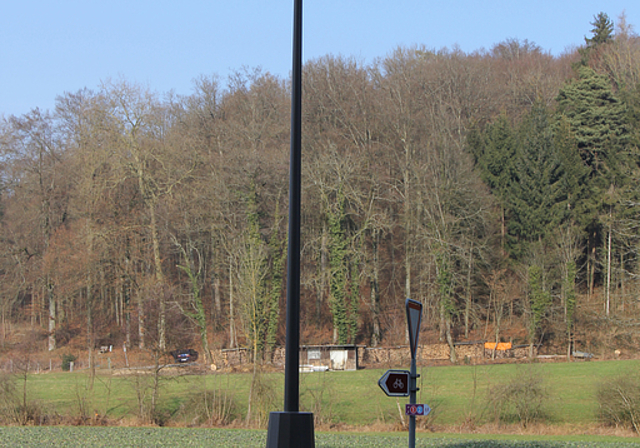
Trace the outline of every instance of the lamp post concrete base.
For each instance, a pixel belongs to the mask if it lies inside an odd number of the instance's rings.
[[[315,448],[314,421],[312,413],[300,412],[270,412],[266,448]]]

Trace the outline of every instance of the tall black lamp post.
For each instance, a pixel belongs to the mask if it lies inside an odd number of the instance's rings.
[[[293,45],[291,137],[290,150],[289,227],[286,322],[286,342],[284,408],[284,412],[274,412],[270,413],[266,448],[315,448],[313,413],[299,412],[299,350],[300,328],[300,246],[301,186],[301,144],[302,100],[302,0],[294,0],[294,22]]]

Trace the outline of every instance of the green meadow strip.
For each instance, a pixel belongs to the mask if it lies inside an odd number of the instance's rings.
[[[111,447],[239,447],[245,448],[264,447],[266,443],[266,431],[226,429],[150,428],[96,427],[59,427],[9,427],[1,428],[0,447],[47,447],[80,446],[88,448]],[[486,448],[495,447],[546,448],[564,447],[603,448],[627,448],[640,445],[632,440],[609,439],[600,437],[589,440],[572,440],[562,437],[505,436],[483,436],[431,435],[417,434],[416,447]],[[316,436],[316,448],[353,448],[357,447],[378,448],[402,448],[407,446],[407,435],[402,433],[380,434],[325,433],[319,432]]]
[[[598,404],[596,398],[597,386],[603,379],[640,368],[640,361],[620,361],[462,366],[419,367],[418,402],[428,404],[434,411],[423,423],[423,427],[462,425],[471,421],[475,424],[489,423],[491,414],[486,404],[492,387],[506,381],[523,369],[534,369],[543,379],[548,393],[549,417],[545,423],[553,425],[593,425],[597,423]],[[403,409],[408,400],[387,397],[376,384],[386,369],[364,369],[352,372],[321,372],[302,374],[300,385],[302,408],[313,412],[323,423],[359,426],[380,424],[397,425],[401,423],[399,409]],[[96,376],[92,386],[85,372],[29,375],[27,387],[28,399],[37,402],[48,412],[64,416],[74,416],[82,411],[90,417],[96,414],[112,420],[134,418],[136,406],[136,383],[132,377],[102,373]],[[233,404],[232,420],[243,421],[246,412],[251,374],[217,373],[209,375],[191,375],[163,378],[159,390],[159,407],[169,418],[178,418],[179,410],[189,404],[188,400],[213,390],[217,391]],[[262,380],[271,394],[263,412],[280,410],[282,403],[283,375],[279,373],[262,374]],[[188,425],[188,421],[169,421],[171,425]],[[390,366],[394,368],[406,368],[406,366]]]

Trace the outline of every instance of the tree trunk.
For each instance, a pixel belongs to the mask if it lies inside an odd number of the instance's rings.
[[[113,304],[114,308],[114,314],[116,322],[116,326],[121,328],[123,327],[121,317],[122,290],[117,290],[115,293],[115,299]]]
[[[370,282],[371,294],[372,329],[371,344],[374,348],[380,343],[381,339],[380,310],[380,295],[379,272],[379,248],[380,232],[374,229],[372,241],[373,239],[373,264],[372,268],[373,270],[371,284]]]
[[[89,377],[89,389],[92,391],[95,377],[94,352],[93,323],[92,316],[93,311],[92,309],[93,305],[92,290],[92,281],[90,273],[87,280],[86,295],[86,308],[87,342],[89,369],[90,374]]]
[[[214,275],[213,284],[213,307],[215,311],[213,318],[213,323],[215,328],[218,328],[220,321],[220,317],[222,313],[220,279],[216,274],[212,274]]]
[[[158,347],[160,351],[166,351],[166,310],[165,281],[162,268],[162,264],[159,247],[159,238],[156,218],[155,203],[149,204],[150,220],[150,229],[152,241],[154,265],[156,280],[161,289],[159,296],[158,338]]]
[[[235,348],[237,343],[236,338],[235,326],[234,305],[234,296],[233,269],[233,265],[232,258],[230,255],[229,270],[229,337],[230,339],[229,344],[230,348]]]
[[[501,205],[501,217],[500,215],[501,221],[501,256],[502,258],[506,257],[505,243],[506,237],[506,226],[505,211],[505,207]]]
[[[446,326],[446,338],[450,351],[450,362],[455,364],[456,362],[457,364],[457,357],[454,343],[451,331],[451,323],[450,318],[447,318],[445,328]]]
[[[494,321],[495,325],[495,344],[494,348],[492,352],[492,360],[495,360],[495,357],[498,343],[500,342],[500,335],[501,325],[503,306],[503,301],[500,297],[496,297],[495,304],[495,317]],[[500,292],[495,293],[500,295]]]
[[[440,304],[439,309],[440,307],[439,320],[439,341],[441,342],[445,340],[446,326],[447,319],[446,318],[446,311],[442,299],[440,299]]]
[[[606,297],[605,310],[607,318],[610,314],[610,310],[611,276],[611,268],[612,236],[611,221],[609,223],[607,247],[607,267],[606,290]],[[611,208],[610,209],[609,219],[611,220]]]
[[[206,317],[206,311],[202,299],[202,293],[200,284],[201,268],[201,264],[196,270],[194,261],[191,254],[192,252],[193,244],[190,239],[187,251],[176,240],[175,244],[180,248],[185,262],[185,266],[179,266],[188,276],[190,283],[192,297],[192,301],[191,305],[195,308],[195,312],[184,312],[187,316],[194,320],[199,332],[202,346],[207,364],[211,365],[213,362],[208,342],[208,335]]]
[[[218,268],[223,265],[220,263],[218,258],[220,253],[216,247],[215,230],[212,225],[211,234],[211,255],[210,268],[209,268],[212,287],[212,315],[213,313],[212,320],[214,327],[216,330],[221,326],[222,306],[221,283],[220,276],[218,273]]]
[[[3,350],[5,348],[6,330],[6,326],[5,309],[3,306],[2,310],[2,314],[1,319],[2,319],[1,323],[2,327],[2,338],[0,346]]]
[[[93,333],[93,285],[92,264],[91,262],[93,250],[93,237],[90,224],[88,222],[86,227],[88,239],[88,248],[89,262],[87,263],[86,286],[86,318],[87,344],[89,368],[90,373],[89,378],[89,388],[92,389],[95,376],[95,369],[93,355],[94,344]]]
[[[53,287],[47,276],[47,292],[49,311],[49,315],[48,328],[49,332],[48,341],[48,350],[52,351],[56,349],[56,339],[55,335],[56,325],[56,303],[55,298],[53,292]]]
[[[620,263],[619,286],[619,295],[622,299],[622,311],[624,312],[626,309],[625,303],[626,303],[625,277],[625,269],[624,256],[621,250],[620,252],[620,258],[619,263]]]
[[[328,251],[327,247],[328,241],[328,237],[326,224],[323,220],[321,239],[319,285],[318,292],[316,296],[316,322],[321,322],[320,318],[322,310],[322,305],[326,291],[327,286],[328,268]]]
[[[144,350],[146,346],[145,340],[146,330],[145,312],[144,307],[143,299],[141,291],[137,291],[138,320],[139,349]]]
[[[472,299],[471,286],[471,273],[473,261],[473,243],[471,243],[469,254],[468,268],[467,279],[467,294],[466,298],[464,318],[465,330],[465,339],[469,339],[470,325],[470,316]]]
[[[588,260],[588,267],[589,297],[590,300],[593,299],[594,288],[595,278],[596,250],[596,234],[597,233],[593,232],[592,239],[590,239],[591,253]]]
[[[409,145],[405,143],[404,147],[405,157],[405,164],[403,172],[404,194],[404,227],[405,233],[404,237],[405,261],[405,298],[411,298],[411,273],[412,269],[411,254],[412,228],[412,218],[410,198],[411,186],[410,172],[411,152]],[[409,344],[409,332],[407,327],[405,330],[405,342]],[[406,132],[404,141],[406,142]]]

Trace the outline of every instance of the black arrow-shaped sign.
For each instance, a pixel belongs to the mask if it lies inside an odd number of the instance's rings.
[[[405,370],[388,370],[380,379],[378,383],[387,396],[394,397],[402,397],[409,396],[409,390],[410,372]]]

